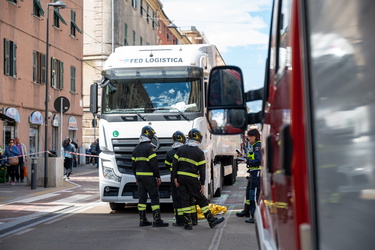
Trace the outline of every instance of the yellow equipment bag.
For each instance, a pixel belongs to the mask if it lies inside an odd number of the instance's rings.
[[[220,213],[225,214],[227,211],[227,207],[214,204],[209,204],[209,208],[212,214],[215,215]],[[204,215],[199,205],[196,205],[197,209],[198,217],[198,219],[205,219]]]

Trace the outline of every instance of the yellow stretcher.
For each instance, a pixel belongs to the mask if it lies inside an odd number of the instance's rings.
[[[227,211],[227,207],[214,204],[209,204],[209,208],[212,214],[215,215],[220,213],[225,214]],[[205,219],[204,215],[199,205],[196,205],[197,209],[198,217],[198,219]]]

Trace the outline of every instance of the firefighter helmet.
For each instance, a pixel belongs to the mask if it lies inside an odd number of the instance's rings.
[[[202,138],[203,138],[202,134],[199,130],[194,128],[195,129],[191,129],[188,134],[188,136],[190,140],[194,140],[200,143],[202,142]]]
[[[173,143],[174,142],[179,142],[184,143],[186,142],[186,138],[184,134],[180,131],[176,131],[172,136]]]
[[[144,136],[150,139],[154,138],[153,137],[156,133],[152,127],[148,126],[144,126],[142,129],[141,136]]]

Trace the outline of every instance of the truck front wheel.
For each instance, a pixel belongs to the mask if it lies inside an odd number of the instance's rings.
[[[125,203],[118,203],[110,202],[109,204],[111,209],[115,211],[118,210],[124,210],[125,208]]]

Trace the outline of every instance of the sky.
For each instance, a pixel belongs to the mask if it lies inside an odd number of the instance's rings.
[[[178,27],[182,30],[187,30],[190,26],[194,26],[206,37],[210,44],[216,45],[226,64],[238,66],[242,69],[246,91],[253,89],[257,89],[263,86],[264,73],[265,63],[267,52],[270,18],[270,14],[272,6],[272,0],[237,0],[233,1],[223,0],[160,0],[163,5],[163,9],[168,18]]]

